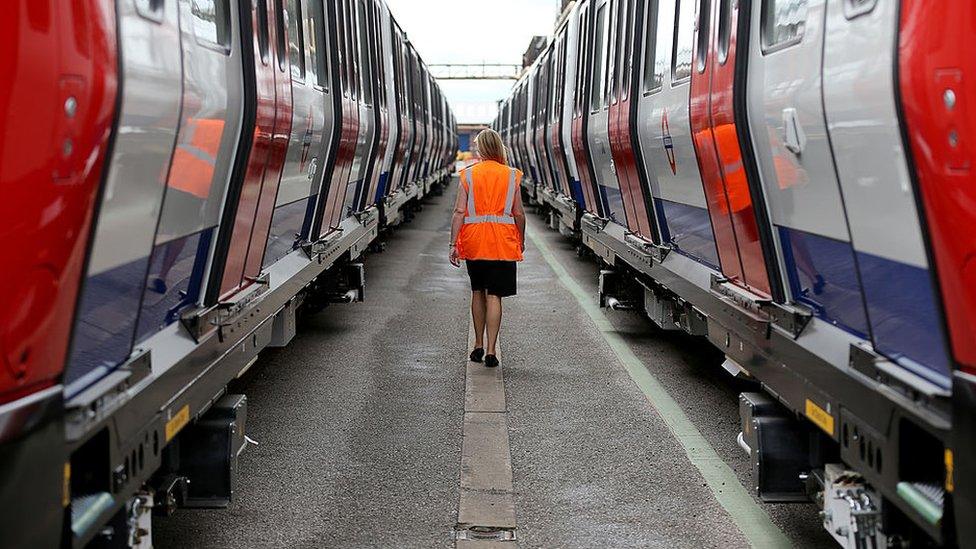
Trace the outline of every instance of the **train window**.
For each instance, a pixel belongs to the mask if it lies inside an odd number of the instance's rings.
[[[594,45],[593,49],[594,55],[594,60],[593,67],[595,72],[593,76],[590,103],[591,110],[596,111],[601,107],[601,102],[603,95],[603,86],[607,66],[604,57],[604,42],[606,19],[606,5],[604,4],[597,10]]]
[[[624,20],[624,50],[621,57],[621,66],[623,73],[621,80],[621,98],[625,100],[630,96],[631,78],[633,70],[633,64],[634,28],[635,24],[633,15],[634,3],[629,0],[622,0]]]
[[[613,30],[612,48],[612,55],[611,59],[613,68],[613,73],[610,79],[610,90],[608,90],[612,96],[614,102],[620,97],[620,90],[623,71],[622,60],[622,55],[625,43],[623,40],[623,24],[624,20],[623,15],[625,7],[625,0],[617,0],[615,8],[612,12],[613,23],[610,25]]]
[[[675,23],[676,31],[674,39],[672,61],[672,78],[673,83],[681,82],[690,77],[692,61],[695,24],[695,17],[694,6],[697,0],[680,0],[675,13]]]
[[[349,1],[344,2],[344,26],[345,40],[347,81],[350,95],[353,100],[357,100],[360,92],[358,78],[358,60],[355,33],[355,11]]]
[[[336,50],[337,62],[336,66],[339,84],[342,94],[347,97],[351,94],[350,85],[348,81],[348,65],[346,53],[347,49],[346,44],[345,14],[342,4],[335,3],[336,23],[335,27],[337,48]]]
[[[328,40],[325,34],[327,27],[324,23],[325,20],[322,3],[314,0],[309,3],[310,8],[304,17],[305,33],[305,46],[307,50],[310,63],[308,70],[313,81],[327,92],[329,88],[328,81],[328,59],[327,48]]]
[[[196,39],[201,45],[215,47],[225,52],[229,50],[231,36],[230,29],[230,21],[229,0],[193,0],[190,11],[192,19],[192,25]]]
[[[360,72],[362,96],[363,100],[366,105],[373,105],[373,90],[372,71],[370,57],[370,31],[365,12],[364,4],[357,1],[358,23],[359,37],[358,41],[360,57],[359,72]]]
[[[699,17],[697,33],[697,40],[698,42],[696,46],[697,56],[696,70],[700,73],[704,73],[707,66],[708,53],[710,37],[710,0],[701,0],[699,7]]]
[[[383,107],[387,107],[386,72],[386,58],[382,51],[382,26],[379,12],[375,4],[371,4],[371,22],[373,30],[373,38],[371,45],[373,52],[373,57],[376,61],[376,101],[379,106]]]
[[[255,6],[257,13],[258,26],[257,33],[260,58],[265,65],[268,63],[269,32],[267,6],[267,0],[257,0]]]
[[[288,46],[286,43],[285,18],[285,13],[283,4],[283,0],[275,0],[276,36],[277,48],[277,57],[279,69],[284,72],[288,63]]]
[[[727,61],[731,38],[732,0],[719,0],[718,40],[718,62],[723,65]]]
[[[288,44],[288,54],[291,65],[291,73],[293,78],[300,79],[304,79],[306,74],[306,70],[304,54],[305,49],[304,44],[304,39],[301,27],[302,23],[302,13],[300,0],[287,0]]]
[[[574,86],[574,117],[580,116],[583,102],[583,84],[584,80],[583,76],[586,66],[586,53],[588,49],[586,46],[588,25],[584,23],[580,31],[577,44],[576,67],[576,82]],[[588,15],[589,11],[587,6],[583,11],[580,17],[582,22],[588,21]]]
[[[619,49],[619,39],[620,35],[618,26],[620,1],[616,0],[610,0],[609,17],[605,38],[606,43],[605,62],[606,68],[604,74],[604,94],[602,106],[606,106],[610,104],[612,94],[614,98],[616,97],[618,68],[617,70],[617,52]]]
[[[808,0],[764,0],[761,25],[761,33],[764,52],[779,49],[799,42],[803,35],[808,8]]]
[[[643,91],[650,92],[660,89],[663,84],[663,74],[666,61],[665,56],[666,48],[661,47],[670,36],[667,31],[671,28],[669,24],[659,21],[659,16],[666,11],[661,9],[660,2],[648,2],[645,17],[645,47],[643,63]]]

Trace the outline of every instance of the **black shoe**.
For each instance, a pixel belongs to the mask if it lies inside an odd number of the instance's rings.
[[[499,361],[495,355],[486,355],[484,358],[484,362],[486,367],[491,368],[497,367],[499,365]]]
[[[483,348],[479,347],[473,350],[470,355],[470,361],[477,363],[481,363],[484,357],[485,352]]]

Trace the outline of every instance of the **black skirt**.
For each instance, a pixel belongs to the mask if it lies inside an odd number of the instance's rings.
[[[472,291],[485,291],[489,294],[501,297],[515,296],[517,292],[517,270],[515,261],[481,260],[465,260],[466,266],[470,278]]]

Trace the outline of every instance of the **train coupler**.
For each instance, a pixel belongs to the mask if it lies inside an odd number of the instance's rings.
[[[823,506],[821,513],[824,528],[845,549],[861,549],[867,547],[881,549],[889,548],[888,537],[882,531],[882,513],[881,504],[882,498],[871,489],[860,474],[849,470],[841,463],[830,463],[824,467],[824,477]]]

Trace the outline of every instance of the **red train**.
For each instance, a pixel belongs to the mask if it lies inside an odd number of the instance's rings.
[[[262,348],[286,345],[294,335],[297,309],[362,299],[363,273],[358,258],[379,233],[410,216],[418,201],[451,177],[457,144],[453,114],[435,81],[382,0],[100,0],[68,3],[49,0],[15,0],[2,23],[0,172],[4,226],[0,231],[1,282],[8,290],[0,300],[0,529],[2,546],[82,546],[106,536],[139,546],[151,509],[168,511],[179,505],[221,506],[231,497],[233,464],[243,439],[244,398],[225,395],[227,383],[251,365]]]
[[[897,546],[907,542],[976,546],[976,281],[974,268],[976,195],[972,171],[976,114],[967,104],[976,97],[974,56],[967,54],[967,38],[976,27],[976,6],[967,0],[581,0],[566,14],[546,51],[517,84],[493,125],[504,135],[526,177],[523,191],[549,213],[552,226],[578,239],[608,266],[601,282],[601,302],[625,302],[645,312],[659,328],[701,335],[726,353],[726,369],[757,381],[757,392],[742,395],[743,444],[752,457],[758,496],[767,501],[814,501],[822,507],[825,527],[844,547]]]

